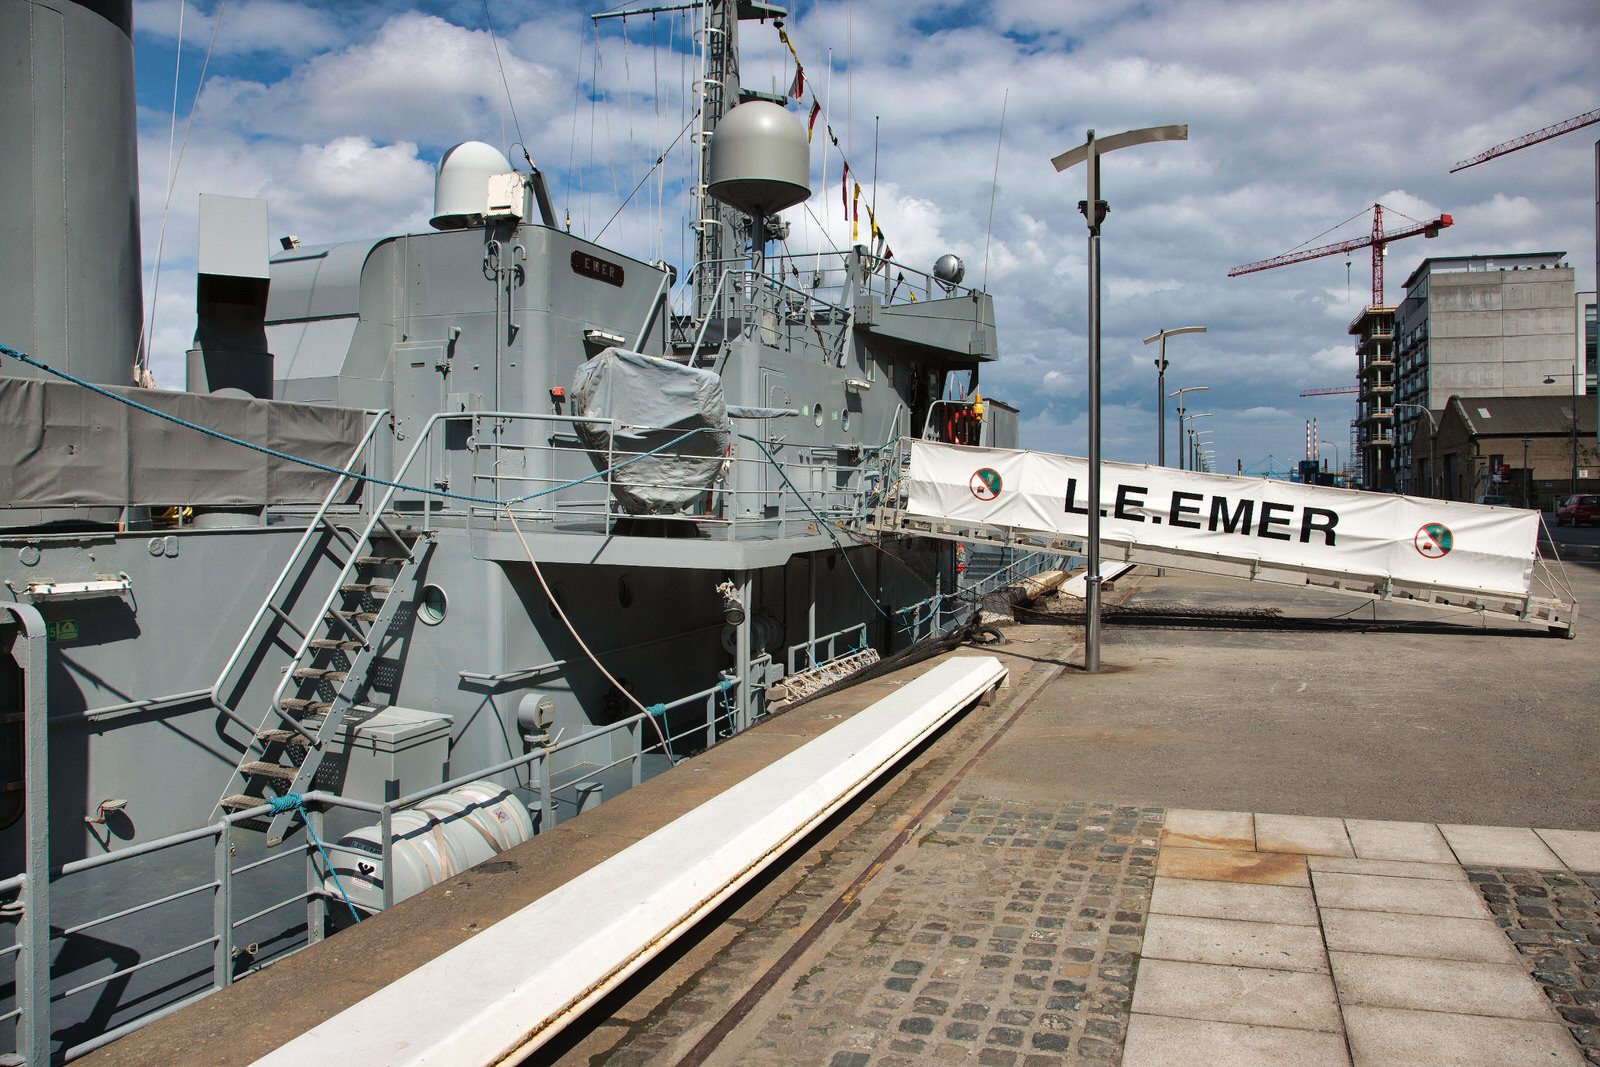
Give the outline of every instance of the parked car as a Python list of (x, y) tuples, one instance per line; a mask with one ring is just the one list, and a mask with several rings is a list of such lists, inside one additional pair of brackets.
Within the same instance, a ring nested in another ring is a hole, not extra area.
[(1570, 525), (1575, 526), (1600, 524), (1600, 495), (1588, 494), (1579, 494), (1567, 498), (1557, 511), (1557, 526)]
[(1509, 502), (1504, 495), (1488, 494), (1479, 497), (1477, 503), (1482, 505), (1499, 506), (1508, 506)]

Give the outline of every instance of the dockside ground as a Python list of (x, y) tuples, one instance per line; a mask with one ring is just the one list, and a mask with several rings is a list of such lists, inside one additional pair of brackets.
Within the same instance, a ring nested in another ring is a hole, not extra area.
[[(1117, 593), (1130, 607), (1278, 611), (1280, 624), (1222, 619), (1210, 627), (1109, 626), (1103, 675), (1082, 675), (1075, 627), (1043, 624), (1012, 626), (999, 653), (1013, 669), (1007, 700), (972, 714), (705, 942), (635, 991), (553, 1060), (602, 1063), (929, 1064), (1429, 1064), (1600, 1063), (1600, 796), (1593, 779), (1600, 738), (1593, 667), (1600, 636), (1581, 628), (1576, 641), (1415, 609), (1371, 605), (1339, 597), (1192, 576), (1141, 572)], [(1573, 563), (1566, 571), (1581, 602), (1597, 603), (1600, 566)], [(882, 848), (909, 819), (917, 822), (907, 844), (882, 857)], [(817, 924), (841, 893), (852, 897), (846, 915)], [(953, 780), (951, 792), (922, 814), (928, 797)], [(747, 991), (766, 978), (772, 989), (752, 1004)]]
[[(979, 1064), (1033, 1067), (1067, 1063), (1600, 1064), (1600, 791), (1592, 783), (1600, 737), (1593, 670), (1600, 632), (1583, 623), (1575, 640), (1384, 604), (1312, 592), (1138, 569), (1110, 594), (1148, 617), (1181, 606), (1188, 625), (1108, 625), (1103, 674), (1081, 674), (1081, 629), (1057, 618), (1010, 626), (994, 653), (1011, 669), (1010, 686), (995, 705), (975, 707), (770, 875), (541, 1053), (545, 1062), (613, 1064)], [(246, 1062), (489, 924), (893, 690), (905, 673), (821, 698), (752, 731), (467, 874), (103, 1051), (104, 1063)], [(1579, 602), (1600, 605), (1600, 564), (1567, 564)], [(1246, 613), (1195, 623), (1206, 611)]]

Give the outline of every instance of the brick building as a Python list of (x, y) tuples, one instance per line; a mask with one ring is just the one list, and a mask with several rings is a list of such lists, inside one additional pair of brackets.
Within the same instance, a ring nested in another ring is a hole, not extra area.
[[(1596, 411), (1591, 398), (1564, 396), (1451, 396), (1441, 412), (1436, 439), (1428, 434), (1425, 421), (1415, 444), (1425, 457), (1430, 448), (1435, 454), (1438, 485), (1418, 483), (1415, 495), (1436, 495), (1446, 499), (1475, 501), (1486, 495), (1503, 495), (1509, 504), (1548, 510), (1572, 492), (1573, 466), (1577, 467), (1579, 492), (1600, 492), (1600, 460), (1596, 451)], [(1416, 472), (1420, 478), (1428, 468), (1419, 463)]]

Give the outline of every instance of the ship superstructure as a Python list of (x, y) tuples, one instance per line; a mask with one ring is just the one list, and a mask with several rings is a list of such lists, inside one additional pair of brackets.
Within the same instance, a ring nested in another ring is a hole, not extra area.
[[(0, 18), (8, 55), (5, 143), (22, 145), (33, 203), (5, 206), (6, 240), (34, 246), (2, 269), (16, 284), (0, 297), (0, 397), (9, 445), (0, 456), (0, 579), (11, 602), (34, 609), (48, 626), (48, 776), (23, 761), (32, 721), (6, 720), (4, 876), (29, 868), (26, 811), (48, 802), (48, 854), (57, 882), (48, 916), (64, 999), (41, 1040), (39, 1005), (9, 1019), (20, 1047), (78, 1054), (154, 1011), (200, 994), (438, 878), (460, 855), (409, 880), (415, 842), (449, 814), (417, 815), (416, 801), (483, 779), (517, 801), (535, 829), (569, 817), (760, 719), (779, 680), (904, 650), (950, 623), (956, 559), (948, 543), (911, 536), (869, 541), (858, 522), (899, 469), (901, 441), (925, 435), (1014, 446), (1014, 425), (977, 424), (970, 390), (997, 350), (992, 298), (963, 284), (953, 256), (927, 274), (883, 258), (871, 245), (806, 256), (770, 255), (779, 212), (809, 195), (805, 128), (792, 112), (738, 87), (738, 22), (782, 14), (765, 4), (708, 3), (697, 261), (683, 270), (630, 257), (558, 226), (537, 170), (518, 170), (494, 147), (468, 141), (440, 160), (432, 230), (332, 245), (290, 242), (269, 256), (264, 203), (219, 195), (202, 200), (196, 333), (184, 393), (123, 386), (138, 352), (138, 256), (132, 149), (130, 5), (6, 0)], [(82, 166), (90, 137), (126, 147), (126, 166)], [(102, 71), (93, 95), (58, 75), (81, 62)], [(41, 681), (18, 668), (4, 682), (16, 705)]]

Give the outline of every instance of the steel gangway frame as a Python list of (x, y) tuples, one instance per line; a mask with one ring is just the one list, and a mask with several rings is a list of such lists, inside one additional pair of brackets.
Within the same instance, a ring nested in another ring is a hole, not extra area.
[[(1205, 553), (1153, 547), (1122, 539), (1101, 538), (1101, 560), (1161, 567), (1350, 595), (1378, 602), (1395, 602), (1457, 612), (1470, 611), (1486, 616), (1544, 626), (1568, 638), (1575, 637), (1579, 605), (1571, 592), (1540, 556), (1535, 559), (1535, 577), (1543, 580), (1552, 596), (1497, 593), (1339, 570), (1273, 562), (1223, 553)], [(949, 518), (915, 515), (900, 507), (880, 504), (865, 511), (864, 528), (871, 533), (919, 536), (1008, 547), (1084, 554), (1086, 539), (1053, 531), (1028, 530)]]

